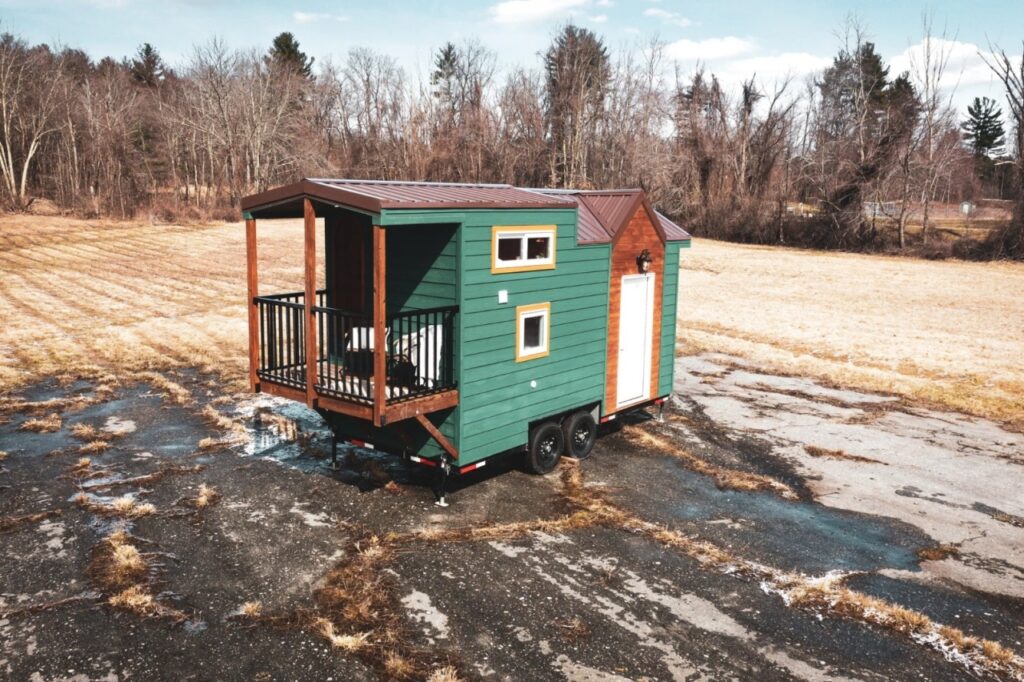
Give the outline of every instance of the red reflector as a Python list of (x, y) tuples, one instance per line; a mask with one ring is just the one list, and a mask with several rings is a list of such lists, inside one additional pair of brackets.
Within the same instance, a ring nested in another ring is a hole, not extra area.
[(616, 415), (612, 414), (612, 415), (605, 416), (600, 419), (600, 423), (606, 423), (615, 419)]
[(482, 461), (476, 463), (465, 466), (459, 469), (459, 474), (466, 473), (484, 467), (487, 461)]
[(348, 442), (355, 446), (366, 449), (375, 449), (374, 445), (370, 443), (360, 440), (355, 439)]
[(432, 467), (436, 467), (437, 463), (431, 460), (422, 458), (417, 456), (409, 456), (410, 461)]

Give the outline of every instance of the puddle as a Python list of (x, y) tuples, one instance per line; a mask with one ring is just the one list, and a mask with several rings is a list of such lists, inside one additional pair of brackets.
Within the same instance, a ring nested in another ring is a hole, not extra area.
[[(691, 472), (673, 461), (651, 459), (645, 463), (650, 479), (660, 482), (649, 494), (642, 491), (618, 492), (627, 505), (636, 508), (647, 518), (662, 522), (689, 522), (703, 528), (706, 534), (740, 547), (739, 553), (784, 569), (820, 574), (830, 570), (869, 571), (885, 568), (918, 570), (917, 550), (934, 544), (925, 534), (906, 524), (831, 508), (810, 502), (789, 502), (771, 493), (719, 490), (709, 478)], [(638, 493), (644, 495), (642, 501), (635, 498)]]
[(249, 440), (238, 452), (242, 457), (256, 457), (304, 472), (325, 475), (365, 491), (379, 488), (391, 480), (404, 484), (422, 484), (427, 474), (397, 456), (372, 449), (358, 447), (339, 441), (337, 455), (338, 465), (336, 469), (331, 469), (331, 431), (316, 412), (297, 402), (261, 396), (244, 403), (232, 415), (243, 420)]

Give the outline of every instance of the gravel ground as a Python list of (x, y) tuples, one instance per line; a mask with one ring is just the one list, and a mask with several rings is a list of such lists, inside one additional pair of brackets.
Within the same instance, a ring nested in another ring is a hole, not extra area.
[[(76, 409), (65, 409), (57, 431), (37, 433), (21, 429), (32, 407), (9, 409), (0, 431), (0, 517), (50, 513), (0, 530), (0, 677), (13, 680), (98, 679), (384, 679), (393, 676), (379, 645), (355, 655), (333, 646), (307, 617), (323, 607), (315, 595), (334, 570), (361, 556), (368, 536), (397, 533), (422, 540), (401, 544), (373, 565), (375, 588), (387, 593), (404, 640), (387, 646), (434, 669), (450, 662), (467, 679), (523, 680), (858, 679), (958, 679), (986, 674), (922, 641), (859, 620), (792, 606), (754, 578), (712, 568), (641, 533), (606, 523), (551, 528), (536, 521), (563, 518), (574, 509), (558, 476), (529, 477), (509, 458), (457, 482), (446, 510), (434, 506), (429, 476), (385, 454), (347, 450), (340, 471), (327, 467), (328, 439), (316, 415), (297, 405), (255, 396), (238, 407), (214, 406), (246, 427), (251, 441), (243, 445), (201, 443), (225, 435), (200, 413), (205, 404), (177, 405), (147, 385), (135, 385)], [(815, 577), (839, 571), (847, 585), (1019, 651), (1024, 650), (1024, 500), (1019, 493), (1024, 438), (983, 420), (913, 408), (883, 396), (831, 389), (805, 379), (773, 376), (726, 356), (710, 354), (678, 360), (676, 395), (664, 423), (639, 415), (626, 429), (609, 429), (580, 469), (587, 489), (635, 518), (712, 543), (745, 562)], [(139, 615), (107, 604), (113, 592), (88, 566), (111, 532), (124, 529), (147, 558), (146, 590), (180, 617)], [(770, 477), (797, 493), (794, 501), (773, 492), (725, 489), (671, 452), (638, 445), (637, 431), (657, 435), (714, 467)], [(84, 489), (99, 506), (125, 494), (156, 509), (131, 519), (74, 502)], [(93, 427), (109, 448), (90, 456), (91, 479), (75, 473), (84, 439), (71, 433), (77, 423)], [(91, 395), (92, 386), (43, 383), (24, 392), (28, 401)], [(444, 530), (490, 529), (478, 539), (445, 539)], [(202, 484), (217, 491), (217, 500), (200, 509), (194, 502)], [(237, 617), (246, 602), (260, 602), (264, 618)], [(131, 481), (169, 466), (179, 469), (159, 480)], [(202, 396), (203, 377), (175, 377)], [(384, 615), (374, 612), (361, 627), (371, 629)]]

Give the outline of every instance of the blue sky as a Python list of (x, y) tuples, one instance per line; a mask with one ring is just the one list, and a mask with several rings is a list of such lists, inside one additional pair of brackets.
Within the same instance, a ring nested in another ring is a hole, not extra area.
[(61, 43), (84, 49), (94, 57), (130, 55), (141, 42), (152, 42), (172, 65), (183, 64), (194, 45), (219, 35), (231, 46), (265, 48), (279, 31), (292, 30), (306, 51), (318, 59), (341, 61), (350, 47), (366, 46), (394, 56), (413, 78), (427, 72), (432, 51), (445, 41), (476, 37), (497, 52), (500, 66), (534, 66), (557, 27), (570, 19), (599, 33), (613, 49), (640, 45), (655, 35), (667, 44), (666, 53), (686, 73), (700, 60), (731, 86), (755, 72), (765, 84), (790, 74), (799, 78), (828, 64), (840, 43), (836, 33), (846, 16), (854, 9), (895, 72), (910, 67), (914, 47), (920, 48), (922, 12), (931, 12), (937, 31), (948, 30), (950, 59), (946, 85), (957, 84), (956, 104), (961, 108), (974, 95), (1002, 96), (977, 53), (991, 42), (1020, 55), (1024, 38), (1024, 1), (918, 2), (900, 0), (785, 2), (710, 0), (483, 0), (425, 1), (371, 0), (362, 2), (233, 0), (0, 0), (0, 29), (16, 33), (34, 42)]

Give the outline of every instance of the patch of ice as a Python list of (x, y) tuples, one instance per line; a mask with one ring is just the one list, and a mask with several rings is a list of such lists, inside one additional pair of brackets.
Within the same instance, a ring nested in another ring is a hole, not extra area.
[[(433, 643), (435, 638), (445, 640), (448, 636), (448, 617), (432, 605), (429, 595), (425, 593), (414, 590), (400, 600), (410, 613), (410, 617), (416, 622), (427, 625), (428, 640)], [(434, 636), (430, 636), (430, 632), (434, 633)]]
[(552, 664), (555, 669), (561, 672), (567, 682), (630, 682), (628, 678), (612, 673), (605, 672), (573, 661), (563, 654), (558, 656)]
[(125, 419), (115, 416), (109, 416), (101, 430), (114, 436), (121, 436), (136, 431), (136, 424), (133, 420)]
[(329, 516), (324, 512), (314, 514), (303, 509), (297, 502), (289, 511), (294, 514), (299, 515), (302, 519), (304, 524), (314, 528), (331, 526), (331, 522)]

